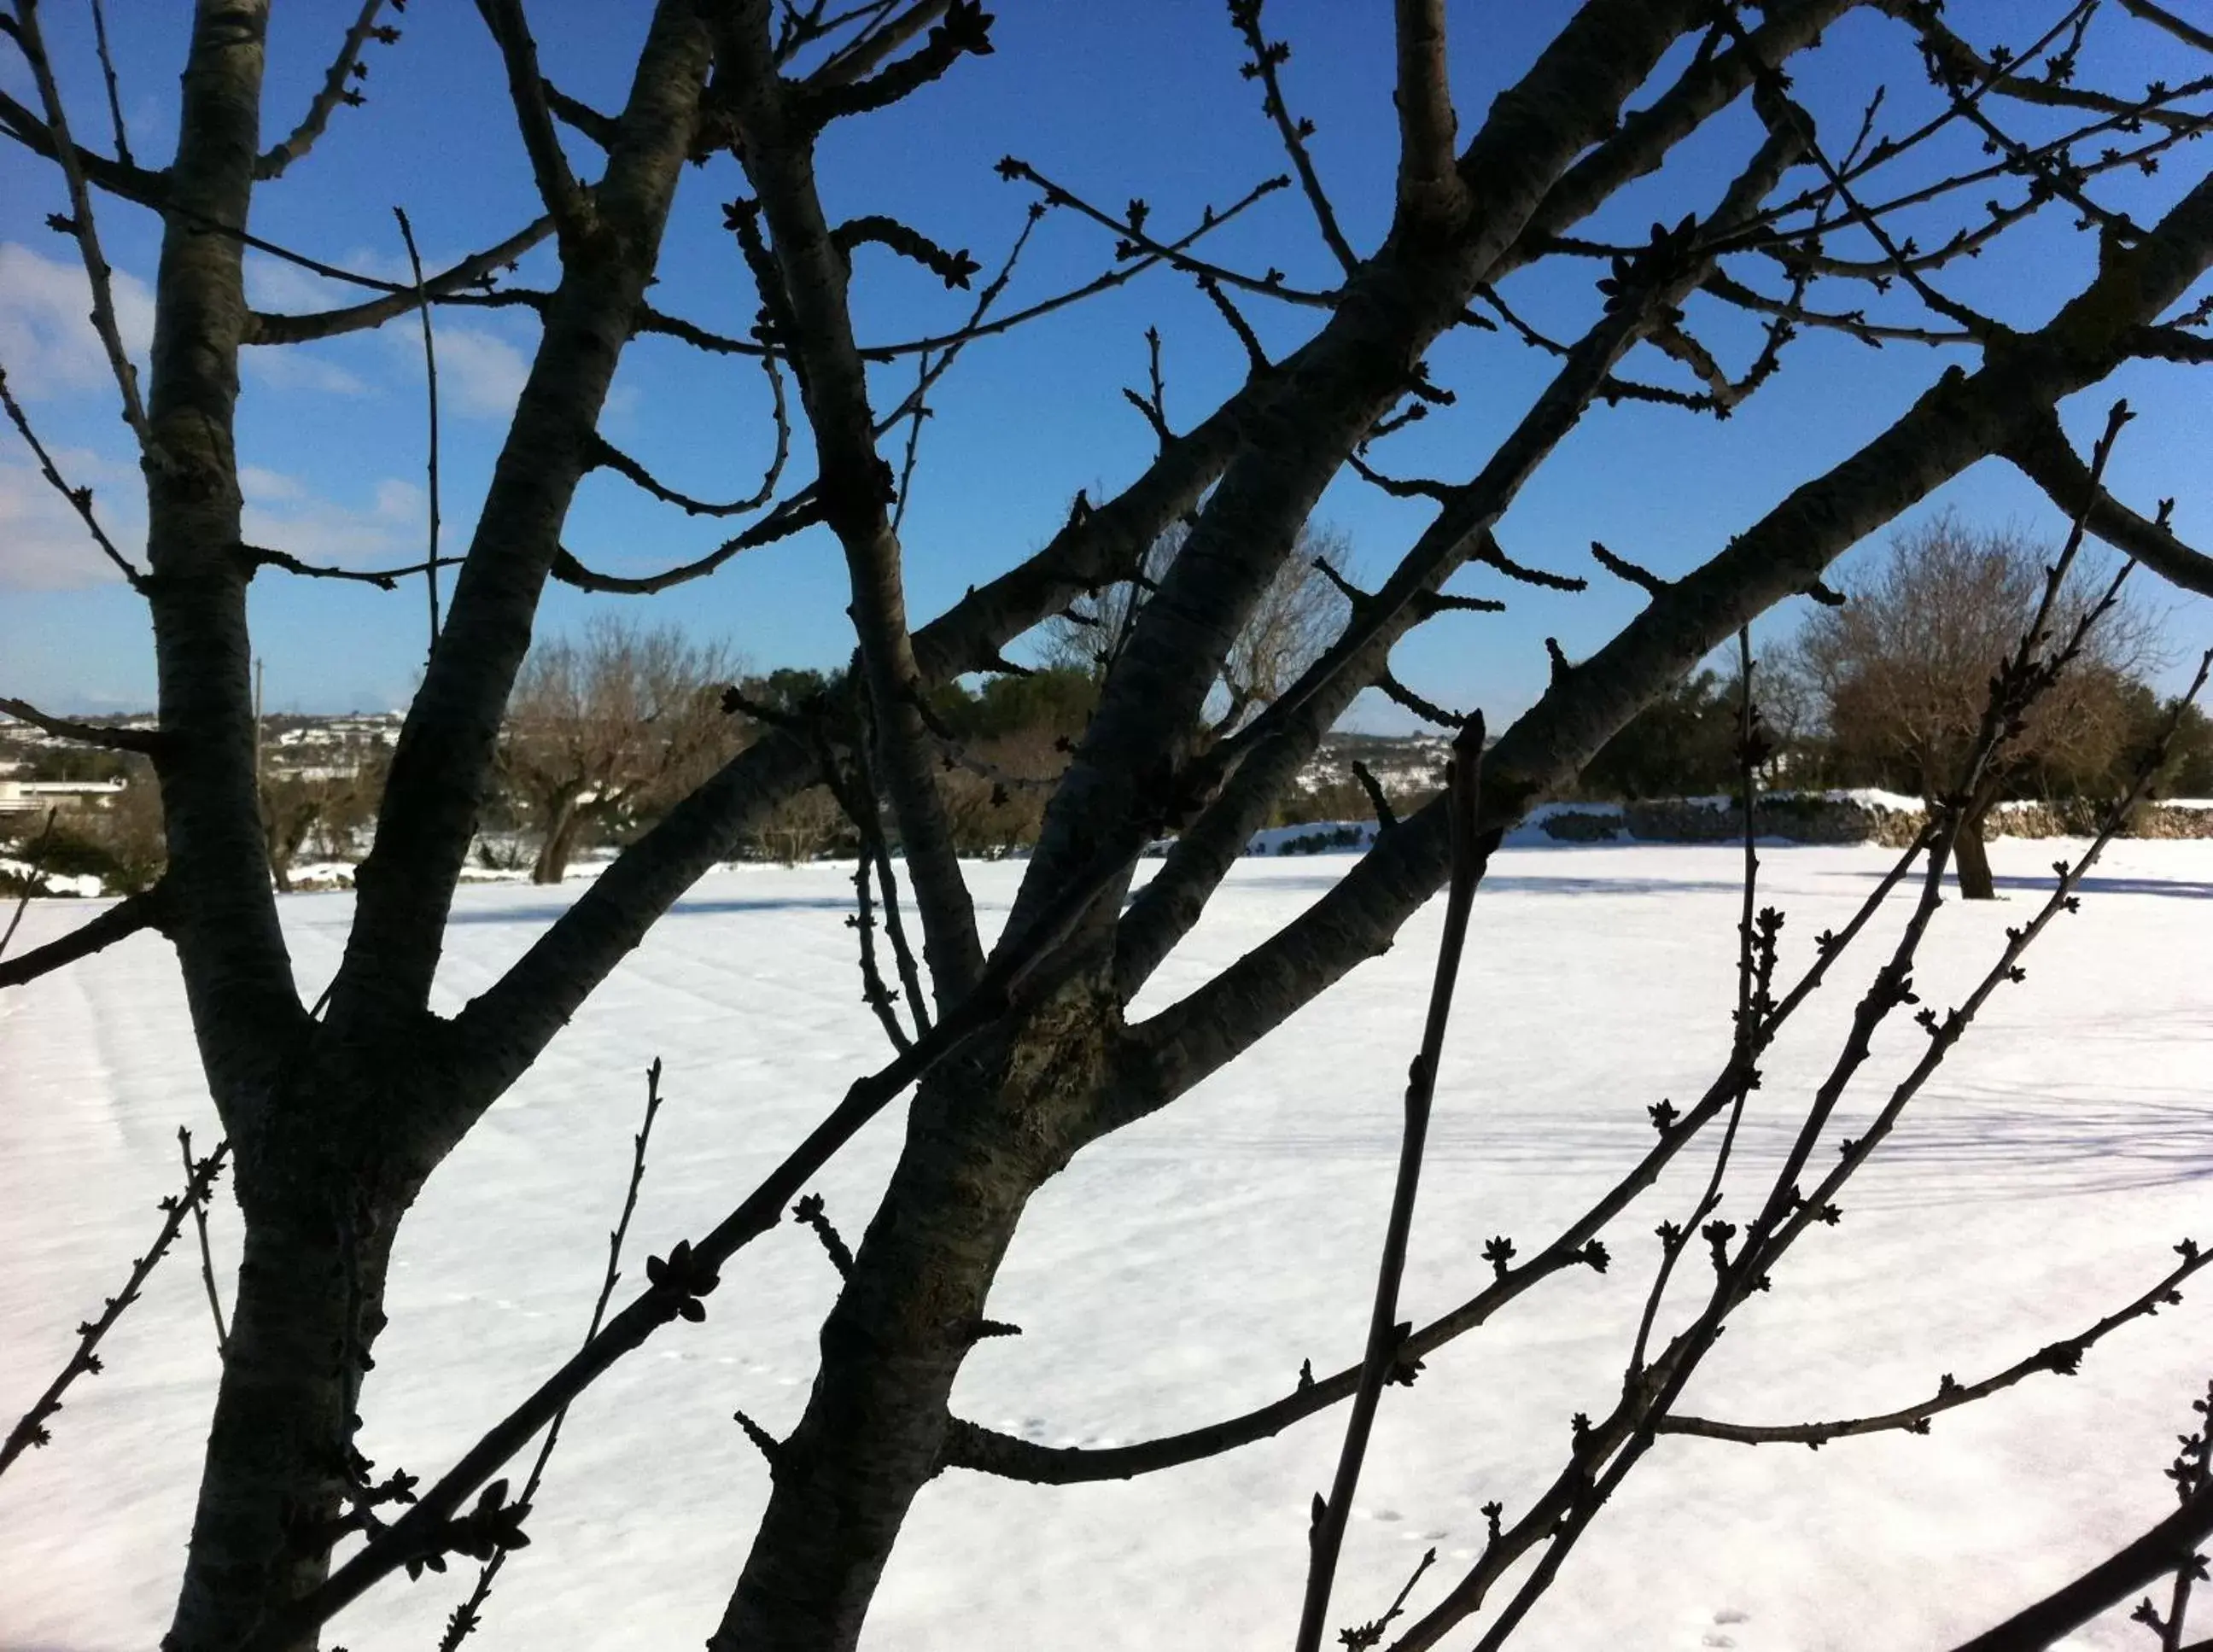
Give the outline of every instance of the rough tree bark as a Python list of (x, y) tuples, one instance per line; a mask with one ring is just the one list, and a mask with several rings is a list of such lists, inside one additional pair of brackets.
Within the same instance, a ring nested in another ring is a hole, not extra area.
[(533, 865), (532, 881), (539, 885), (559, 884), (586, 822), (578, 805), (578, 789), (565, 787), (538, 800), (542, 836)]
[(1985, 831), (1988, 805), (1965, 816), (1961, 822), (1954, 849), (1961, 898), (1970, 900), (1995, 900), (1997, 895), (1986, 845)]
[(424, 1180), (491, 1097), (464, 1082), (460, 1056), (424, 1007), (442, 922), (491, 765), (493, 738), (616, 361), (654, 261), (707, 71), (708, 40), (692, 6), (672, 0), (656, 11), (605, 181), (564, 246), (564, 277), (451, 608), (396, 753), (374, 853), (362, 869), (360, 915), (324, 1021), (311, 1022), (297, 996), (276, 916), (255, 785), (244, 590), (255, 565), (240, 545), (237, 460), (230, 442), (240, 346), (249, 326), (237, 235), (248, 214), (258, 135), (266, 0), (201, 0), (195, 20), (158, 281), (148, 479), (162, 735), (155, 757), (167, 807), (172, 924), (210, 1083), (235, 1149), (247, 1246), (169, 1652), (225, 1652), (322, 1578), (349, 1496), (352, 1394), (382, 1320), (381, 1283), (393, 1231)]
[[(891, 1189), (855, 1256), (854, 1272), (822, 1334), (822, 1363), (803, 1418), (777, 1457), (774, 1492), (716, 1637), (715, 1652), (794, 1652), (855, 1646), (873, 1590), (914, 1495), (939, 1466), (949, 1393), (997, 1271), (1028, 1199), (1069, 1155), (1104, 1106), (1121, 1018), (1111, 984), (1112, 934), (1095, 930), (1081, 972), (1052, 1012), (1015, 1030), (1001, 1064), (926, 1082)], [(1358, 272), (1323, 332), (1284, 367), (1291, 387), (1220, 485), (1105, 686), (1101, 705), (1049, 808), (1046, 831), (1008, 928), (1016, 935), (1137, 815), (1169, 804), (1218, 669), (1328, 479), (1406, 388), (1424, 351), (1454, 320), (1581, 149), (1614, 128), (1621, 106), (1699, 9), (1600, 2), (1570, 24), (1458, 164), (1488, 198), (1478, 214), (1459, 195), (1443, 220), (1403, 213), (1391, 245)], [(778, 185), (812, 207), (812, 172), (803, 153), (762, 189), (773, 223)], [(766, 58), (765, 6), (724, 46), (757, 65)], [(746, 161), (759, 182), (769, 159), (749, 143)], [(1425, 211), (1437, 193), (1415, 192)]]

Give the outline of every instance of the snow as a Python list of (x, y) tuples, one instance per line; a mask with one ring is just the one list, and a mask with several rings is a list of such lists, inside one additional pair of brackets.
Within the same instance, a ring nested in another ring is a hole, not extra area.
[[(57, 898), (97, 897), (102, 891), (101, 879), (93, 875), (70, 875), (44, 872), (34, 863), (0, 856), (0, 875), (21, 881), (35, 881), (46, 896)], [(9, 910), (12, 911), (13, 897), (9, 900)]]
[[(1732, 1419), (1783, 1423), (1888, 1411), (2079, 1332), (2164, 1274), (2186, 1233), (2210, 1241), (2213, 843), (2122, 841), (1916, 1106), (1892, 1144), (1725, 1337), (1686, 1408)], [(588, 1310), (653, 1056), (668, 1077), (626, 1274), (730, 1205), (884, 1048), (858, 994), (844, 867), (717, 871), (664, 921), (436, 1175), (401, 1234), (363, 1447), (380, 1466), (434, 1475), (572, 1347)], [(1395, 946), (1182, 1102), (1090, 1149), (1037, 1197), (990, 1301), (1025, 1334), (980, 1344), (957, 1387), (961, 1414), (1047, 1442), (1103, 1444), (1200, 1424), (1288, 1392), (1303, 1358), (1326, 1372), (1357, 1356), (1439, 911), (1433, 902)], [(1802, 1448), (1664, 1439), (1604, 1514), (1516, 1644), (1783, 1651), (1949, 1645), (2053, 1586), (2172, 1509), (2164, 1469), (2213, 1369), (2213, 1291), (2119, 1331), (2070, 1379), (2044, 1375), (1911, 1436)], [(1696, 1094), (1726, 1052), (1739, 850), (1728, 846), (1556, 845), (1502, 850), (1479, 896), (1417, 1222), (1406, 1311), (1424, 1321), (1481, 1287), (1483, 1241), (1506, 1233), (1527, 1255), (1647, 1147), (1649, 1103)], [(781, 1433), (798, 1417), (836, 1277), (810, 1233), (787, 1223), (729, 1266), (704, 1325), (668, 1330), (582, 1401), (475, 1645), (551, 1651), (698, 1644), (716, 1621), (766, 1493), (766, 1468), (730, 1417), (739, 1406)], [(1036, 1489), (950, 1472), (922, 1492), (864, 1640), (874, 1649), (1283, 1647), (1294, 1627), (1309, 1496), (1327, 1481), (1340, 1427), (1334, 1411), (1233, 1456), (1125, 1484)], [(27, 1405), (159, 1223), (154, 1203), (178, 1183), (176, 1125), (216, 1139), (167, 943), (144, 935), (0, 1001), (0, 1411)], [(1521, 1510), (1564, 1460), (1570, 1413), (1609, 1403), (1667, 1216), (1680, 1220), (1704, 1152), (1608, 1231), (1613, 1271), (1572, 1270), (1432, 1358), (1417, 1387), (1388, 1390), (1349, 1539), (1334, 1620), (1375, 1616), (1431, 1544), (1441, 1551), (1412, 1607), (1436, 1600), (1480, 1545), (1485, 1501)], [(107, 1374), (76, 1385), (54, 1436), (0, 1479), (0, 1648), (85, 1652), (151, 1646), (167, 1625), (216, 1364), (189, 1237), (108, 1340)], [(1345, 857), (1247, 859), (1138, 1008), (1157, 1008), (1248, 949), (1342, 875)], [(2005, 901), (1943, 911), (1917, 978), (1930, 1003), (1953, 1003), (2050, 882), (2048, 843), (1993, 846)], [(578, 890), (463, 889), (436, 996), (447, 1009), (485, 987)], [(1739, 1162), (1772, 1164), (1875, 958), (1859, 954), (1769, 1059)], [(1786, 976), (1887, 862), (1881, 850), (1850, 846), (1765, 851), (1768, 896), (1787, 908)], [(389, 1583), (333, 1626), (354, 1652), (428, 1647), (473, 1573)], [(281, 905), (302, 991), (312, 1000), (339, 958), (351, 896), (292, 896)], [(832, 1217), (857, 1240), (899, 1140), (883, 1119), (820, 1181)], [(1925, 1041), (1901, 1020), (1844, 1108), (1861, 1118)], [(35, 902), (17, 944), (34, 945), (85, 919), (88, 902)], [(1002, 920), (1022, 868), (970, 868), (985, 922)], [(2143, 1643), (2121, 1612), (2067, 1644), (2105, 1649)], [(238, 1218), (226, 1198), (215, 1224), (227, 1295)]]

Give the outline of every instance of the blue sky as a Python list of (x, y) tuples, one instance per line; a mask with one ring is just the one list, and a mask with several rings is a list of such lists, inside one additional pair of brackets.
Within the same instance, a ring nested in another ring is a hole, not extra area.
[[(1283, 168), (1222, 7), (1210, 0), (1119, 0), (1113, 6), (1006, 3), (993, 34), (998, 47), (887, 114), (832, 129), (820, 170), (833, 216), (888, 210), (995, 269), (1033, 195), (991, 170), (1009, 152), (1106, 205), (1143, 195), (1166, 234)], [(1171, 421), (1187, 426), (1236, 386), (1242, 352), (1186, 277), (1161, 272), (966, 352), (936, 396), (905, 530), (910, 606), (918, 620), (1045, 542), (1078, 488), (1112, 492), (1146, 462), (1153, 437), (1119, 392), (1144, 381), (1146, 326), (1163, 331)], [(1501, 542), (1527, 562), (1588, 575), (1594, 538), (1666, 575), (1700, 562), (1808, 476), (1847, 455), (1911, 402), (1954, 355), (1904, 344), (1878, 351), (1818, 331), (1793, 344), (1780, 375), (1728, 423), (1634, 403), (1593, 411), (1501, 525)], [(405, 271), (392, 206), (405, 207), (433, 268), (503, 236), (537, 211), (494, 50), (464, 0), (414, 0), (398, 46), (371, 47), (366, 107), (339, 110), (315, 152), (255, 196), (253, 229), (335, 264), (390, 278)], [(419, 338), (413, 320), (300, 350), (249, 351), (239, 424), (252, 537), (311, 559), (368, 566), (421, 558), (425, 437)], [(152, 642), (140, 607), (40, 485), (12, 431), (0, 438), (0, 690), (58, 709), (143, 707), (153, 700)], [(143, 530), (114, 397), (88, 331), (74, 245), (42, 222), (65, 204), (58, 175), (13, 148), (0, 155), (0, 361), (44, 435), (127, 545)], [(1295, 46), (1284, 78), (1294, 110), (1316, 120), (1315, 155), (1356, 247), (1373, 247), (1387, 220), (1393, 154), (1388, 9), (1381, 0), (1272, 0), (1268, 27)], [(403, 704), (425, 644), (420, 583), (397, 594), (263, 574), (252, 600), (271, 709), (379, 709)], [(562, 631), (609, 601), (723, 643), (753, 666), (838, 664), (850, 649), (844, 573), (834, 542), (820, 529), (736, 559), (712, 578), (653, 600), (590, 598), (553, 587), (540, 628)], [(648, 337), (631, 346), (603, 429), (674, 485), (707, 497), (749, 493), (771, 447), (760, 370)], [(1598, 647), (1636, 607), (1639, 594), (1601, 578), (1584, 595), (1554, 595), (1472, 573), (1457, 588), (1505, 596), (1504, 616), (1445, 616), (1400, 646), (1399, 674), (1430, 697), (1510, 717), (1542, 690), (1547, 634), (1576, 655)], [(2119, 393), (2139, 410), (2111, 470), (2118, 491), (2141, 508), (2170, 495), (2185, 538), (2213, 541), (2212, 427), (2203, 369), (2138, 365), (2062, 410), (2084, 446)], [(446, 549), (462, 547), (533, 341), (526, 311), (439, 310)], [(1370, 455), (1396, 472), (1471, 475), (1545, 382), (1550, 363), (1505, 336), (1461, 330), (1433, 353), (1432, 373), (1460, 401)], [(686, 174), (654, 302), (716, 330), (743, 332), (754, 305), (716, 204), (742, 191), (726, 156)], [(1856, 16), (1801, 67), (1797, 91), (1838, 145), (1878, 84), (1888, 87), (1884, 130), (1905, 131), (1934, 105), (1909, 39), (1894, 21)], [(2063, 212), (2049, 213), (1943, 279), (1948, 292), (2029, 326), (2087, 277), (2095, 249)], [(638, 573), (699, 554), (733, 528), (686, 518), (601, 472), (580, 492), (566, 543), (596, 567)], [(536, 0), (530, 9), (549, 74), (602, 109), (621, 106), (646, 7)], [(141, 160), (167, 161), (188, 8), (127, 2), (113, 9), (126, 119)], [(1709, 209), (1758, 137), (1748, 111), (1732, 111), (1587, 228), (1639, 239), (1650, 218)], [(1453, 5), (1462, 135), (1539, 52), (1566, 5)], [(856, 318), (864, 341), (912, 338), (956, 326), (972, 300), (875, 247), (857, 255)], [(297, 119), (355, 8), (351, 0), (288, 0), (273, 24), (265, 140)], [(1283, 192), (1209, 243), (1223, 261), (1325, 286), (1334, 271), (1295, 193)], [(1351, 537), (1354, 568), (1380, 576), (1429, 515), (1348, 479), (1327, 494), (1319, 516)], [(1015, 306), (1086, 279), (1112, 264), (1111, 238), (1064, 210), (1039, 225), (1006, 302)], [(2082, 77), (2120, 90), (2203, 71), (2117, 14), (2094, 27)], [(147, 212), (109, 201), (101, 219), (127, 331), (143, 343), (160, 226)], [(43, 9), (80, 138), (104, 147), (107, 121), (83, 7), (57, 0)], [(1595, 313), (1594, 266), (1556, 260), (1509, 283), (1506, 294), (1533, 321), (1572, 338)], [(1983, 465), (1930, 503), (2058, 537), (2065, 525), (2009, 467)], [(312, 309), (358, 295), (255, 254), (250, 290), (262, 308)], [(2155, 176), (2116, 178), (2102, 198), (2149, 216), (2189, 185), (2204, 152), (2186, 146)], [(1986, 3), (1948, 10), (1969, 39), (2027, 44), (2032, 8)], [(1758, 349), (1757, 330), (1701, 299), (1691, 311), (1698, 334), (1739, 371)], [(1271, 351), (1294, 347), (1316, 313), (1247, 305)], [(2161, 594), (2179, 650), (2213, 641), (2204, 606)], [(1981, 186), (1917, 225), (1927, 239), (2020, 185)], [(1816, 302), (1911, 318), (1911, 304), (1831, 283)], [(911, 381), (911, 358), (880, 371), (878, 405), (893, 405)], [(27, 72), (0, 44), (0, 85), (34, 104)], [(552, 256), (540, 252), (510, 280), (550, 285)], [(1681, 370), (1645, 351), (1632, 369), (1675, 384)], [(1400, 713), (1363, 702), (1363, 727), (1404, 727)], [(2015, 131), (2045, 132), (2050, 119), (2007, 106)], [(1741, 272), (1777, 291), (1772, 269), (1743, 259)]]

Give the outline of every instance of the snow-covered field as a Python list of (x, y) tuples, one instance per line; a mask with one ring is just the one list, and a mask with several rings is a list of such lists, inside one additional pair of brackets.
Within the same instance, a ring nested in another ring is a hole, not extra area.
[[(1744, 1421), (1791, 1422), (1890, 1410), (2077, 1332), (2161, 1276), (2186, 1233), (2213, 1243), (2213, 843), (2123, 841), (1915, 1108), (1890, 1149), (1725, 1337), (1687, 1409)], [(668, 1075), (630, 1265), (710, 1223), (884, 1050), (858, 996), (842, 868), (717, 872), (694, 890), (437, 1175), (401, 1235), (363, 1446), (380, 1465), (432, 1475), (574, 1344), (588, 1314), (653, 1056)], [(1037, 1198), (991, 1302), (1025, 1334), (979, 1345), (956, 1394), (965, 1415), (1052, 1442), (1119, 1442), (1237, 1412), (1356, 1356), (1438, 915), (1433, 904), (1396, 947), (1182, 1103), (1088, 1153)], [(2026, 1601), (2172, 1508), (2164, 1468), (2213, 1368), (2213, 1290), (2111, 1338), (2072, 1379), (2043, 1375), (1915, 1436), (1840, 1441), (1822, 1450), (1664, 1440), (1588, 1539), (1516, 1643), (1538, 1648), (1940, 1649)], [(1480, 1286), (1484, 1240), (1509, 1234), (1527, 1255), (1646, 1148), (1648, 1103), (1697, 1094), (1727, 1049), (1737, 856), (1719, 847), (1606, 846), (1503, 850), (1478, 900), (1417, 1227), (1406, 1308), (1424, 1320)], [(477, 1644), (543, 1651), (697, 1645), (715, 1625), (765, 1493), (765, 1466), (730, 1418), (740, 1405), (780, 1432), (798, 1417), (835, 1276), (809, 1233), (788, 1223), (733, 1265), (703, 1326), (675, 1326), (582, 1401)], [(1045, 1490), (948, 1473), (924, 1491), (880, 1593), (867, 1642), (879, 1649), (1282, 1648), (1294, 1628), (1310, 1493), (1326, 1484), (1339, 1437), (1333, 1412), (1234, 1456), (1127, 1484)], [(27, 1405), (158, 1224), (154, 1202), (177, 1184), (176, 1125), (214, 1141), (172, 956), (143, 936), (0, 1001), (0, 1418)], [(166, 1263), (55, 1423), (55, 1441), (0, 1479), (0, 1649), (143, 1652), (166, 1624), (216, 1365), (190, 1245)], [(1340, 1578), (1338, 1622), (1378, 1613), (1430, 1544), (1441, 1558), (1411, 1605), (1435, 1600), (1479, 1545), (1485, 1501), (1522, 1509), (1562, 1461), (1573, 1411), (1606, 1408), (1658, 1248), (1650, 1230), (1692, 1197), (1677, 1179), (1616, 1224), (1611, 1273), (1575, 1270), (1435, 1357), (1416, 1387), (1389, 1390)], [(1247, 861), (1140, 1009), (1190, 987), (1311, 901), (1349, 861)], [(1999, 844), (2006, 901), (1943, 911), (1919, 976), (1928, 1002), (1950, 1002), (2035, 899), (2061, 844)], [(483, 988), (575, 887), (465, 889), (440, 986), (445, 1008)], [(1787, 908), (1785, 979), (1886, 863), (1877, 849), (1767, 850), (1768, 892)], [(1772, 1158), (1875, 954), (1792, 1025), (1747, 1125), (1748, 1163)], [(339, 1621), (330, 1638), (363, 1652), (426, 1652), (468, 1575), (391, 1584)], [(326, 893), (283, 903), (301, 982), (312, 997), (337, 961), (351, 898)], [(857, 1237), (897, 1142), (887, 1117), (822, 1182), (832, 1216)], [(1847, 1105), (1864, 1109), (1925, 1041), (1901, 1020)], [(34, 945), (91, 915), (86, 902), (34, 906), (17, 945)], [(1020, 865), (971, 869), (987, 923), (1003, 916)], [(2150, 1637), (2117, 1614), (2070, 1644), (2137, 1648)], [(224, 1202), (216, 1241), (235, 1253), (236, 1216)]]

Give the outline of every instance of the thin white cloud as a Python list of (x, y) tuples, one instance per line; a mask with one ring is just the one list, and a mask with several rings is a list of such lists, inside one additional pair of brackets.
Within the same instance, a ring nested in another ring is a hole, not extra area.
[[(283, 551), (313, 564), (357, 568), (419, 560), (425, 513), (423, 490), (405, 479), (387, 477), (374, 484), (367, 503), (343, 503), (321, 496), (296, 477), (262, 467), (241, 466), (242, 537), (250, 544)], [(77, 515), (27, 459), (0, 455), (0, 590), (64, 590), (113, 582), (120, 576), (89, 537)], [(74, 486), (92, 486), (100, 521), (125, 555), (143, 568), (146, 533), (143, 481), (134, 464), (66, 448), (53, 455), (64, 476)]]
[(267, 504), (302, 499), (307, 497), (307, 490), (295, 478), (259, 466), (247, 465), (240, 466), (239, 478), (241, 492), (247, 501), (259, 504)]
[(472, 328), (442, 327), (437, 332), (436, 344), (441, 393), (462, 416), (500, 419), (510, 417), (527, 375), (529, 362), (520, 350), (494, 334)]
[(260, 472), (253, 484), (241, 477), (247, 496), (241, 531), (247, 543), (281, 551), (313, 564), (353, 568), (406, 561), (421, 548), (418, 539), (420, 508), (407, 509), (414, 491), (408, 484), (388, 479), (376, 485), (369, 508), (343, 504), (314, 495), (290, 478)]
[(374, 493), (375, 509), (378, 515), (384, 520), (404, 523), (420, 523), (427, 521), (427, 497), (424, 488), (408, 481), (388, 478), (376, 484)]
[[(16, 393), (27, 400), (113, 387), (106, 353), (90, 321), (91, 289), (80, 262), (73, 257), (50, 259), (22, 243), (0, 242), (0, 359)], [(110, 281), (117, 319), (125, 347), (143, 373), (153, 331), (154, 305), (150, 290), (136, 277), (118, 269)]]
[(288, 345), (249, 348), (241, 353), (244, 371), (259, 385), (278, 393), (298, 391), (352, 397), (369, 395), (372, 387), (355, 373), (308, 351), (310, 346)]
[[(246, 255), (243, 269), (249, 304), (257, 309), (288, 313), (302, 313), (350, 306), (379, 296), (375, 290), (320, 276), (292, 262), (251, 250)], [(379, 280), (405, 283), (412, 277), (403, 257), (356, 248), (344, 255), (323, 260), (332, 265)]]
[[(11, 454), (0, 458), (0, 589), (64, 590), (118, 582), (121, 576), (91, 538), (80, 516), (27, 459)], [(143, 567), (145, 533), (143, 479), (135, 465), (72, 448), (56, 450), (52, 457), (64, 477), (72, 486), (94, 488), (94, 509), (101, 524), (124, 554)]]
[[(21, 243), (0, 243), (0, 361), (17, 393), (28, 400), (112, 388), (112, 371), (90, 319), (90, 288), (80, 262), (68, 256), (51, 258)], [(243, 367), (257, 383), (278, 393), (296, 391), (349, 396), (367, 395), (371, 387), (357, 375), (302, 347), (250, 349), (242, 354)], [(144, 381), (154, 324), (154, 301), (145, 283), (119, 270), (111, 282), (119, 326)], [(282, 271), (290, 267), (266, 259), (259, 262)]]

